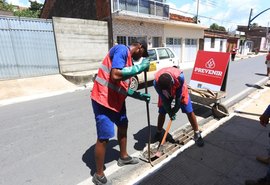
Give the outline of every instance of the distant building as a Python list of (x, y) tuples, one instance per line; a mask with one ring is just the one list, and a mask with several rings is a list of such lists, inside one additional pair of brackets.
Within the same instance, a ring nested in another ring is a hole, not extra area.
[(0, 16), (13, 16), (13, 12), (9, 11), (0, 10)]
[(238, 25), (237, 30), (245, 33), (245, 42), (249, 41), (251, 46), (251, 50), (254, 51), (258, 50), (259, 51), (268, 51), (269, 49), (270, 40), (269, 33), (269, 29), (266, 27), (262, 27), (260, 26), (256, 27), (252, 27), (248, 30), (247, 26), (242, 26)]
[(216, 30), (215, 30), (208, 29), (204, 30), (204, 39), (199, 42), (204, 42), (199, 44), (202, 46), (203, 46), (203, 48), (199, 48), (206, 51), (225, 52), (229, 52), (227, 50), (227, 42), (228, 36), (229, 38), (228, 32)]
[(149, 47), (155, 47), (166, 46), (171, 48), (179, 56), (180, 60), (181, 66), (186, 65), (194, 64), (199, 46), (199, 39), (204, 38), (204, 30), (206, 27), (196, 24), (192, 18), (170, 13), (169, 5), (165, 3), (167, 1), (161, 0), (157, 1), (147, 0), (141, 1), (119, 0), (78, 0), (74, 1), (58, 0), (46, 0), (41, 14), (41, 18), (49, 19), (54, 16), (59, 17), (65, 17), (87, 19), (108, 21), (111, 34), (109, 39), (112, 45), (116, 43), (121, 44), (129, 45), (133, 38), (139, 37), (144, 38), (147, 42)]

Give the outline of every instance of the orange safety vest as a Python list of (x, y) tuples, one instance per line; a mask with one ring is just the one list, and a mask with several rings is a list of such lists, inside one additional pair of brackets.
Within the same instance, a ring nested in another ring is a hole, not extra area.
[[(129, 87), (130, 82), (130, 78), (124, 81), (120, 81), (114, 82), (116, 81), (111, 80), (110, 75), (112, 64), (112, 58), (111, 60), (109, 52), (103, 61), (101, 66), (98, 71), (98, 73), (95, 79), (94, 84), (92, 89), (91, 98), (100, 104), (114, 111), (119, 112), (120, 112), (124, 104), (125, 100), (127, 96), (127, 92)], [(128, 50), (128, 56), (127, 60), (126, 65), (125, 67), (129, 67), (133, 65), (130, 52)]]
[[(176, 90), (182, 86), (181, 103), (187, 105), (189, 97), (188, 93), (188, 89), (185, 81), (179, 81), (179, 77), (180, 75), (183, 71), (178, 69), (174, 67), (167, 67), (158, 71), (155, 75), (155, 80), (158, 84), (158, 80), (161, 74), (162, 75), (163, 73), (167, 73), (171, 75), (174, 81), (174, 83), (170, 93), (173, 98), (177, 97), (176, 96)], [(158, 107), (162, 106), (162, 102), (161, 98), (159, 98), (158, 105)]]

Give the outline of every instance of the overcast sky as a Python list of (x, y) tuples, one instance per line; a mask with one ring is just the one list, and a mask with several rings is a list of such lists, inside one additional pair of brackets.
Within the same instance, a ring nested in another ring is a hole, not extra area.
[[(250, 13), (251, 8), (253, 9), (253, 13), (251, 18), (255, 17), (256, 15), (270, 7), (270, 1), (268, 0), (207, 0), (199, 0), (199, 6), (197, 6), (197, 0), (167, 0), (167, 2), (173, 10), (172, 11), (177, 12), (182, 15), (192, 17), (197, 14), (198, 9), (199, 20), (202, 22), (200, 24), (207, 26), (211, 25), (212, 23), (216, 23), (221, 26), (223, 26), (231, 31), (236, 29), (237, 25), (247, 25)], [(252, 23), (257, 23), (261, 26), (266, 26), (270, 25), (270, 10), (269, 10), (257, 17)], [(6, 1), (15, 5), (23, 6), (28, 7), (30, 4), (28, 0), (8, 0)], [(40, 3), (44, 3), (44, 0), (36, 0)], [(189, 14), (185, 14), (186, 11)]]

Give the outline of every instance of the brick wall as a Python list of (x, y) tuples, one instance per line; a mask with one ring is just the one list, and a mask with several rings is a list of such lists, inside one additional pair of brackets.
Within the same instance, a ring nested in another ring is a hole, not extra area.
[[(46, 0), (41, 14), (41, 18), (51, 19), (53, 16), (58, 17), (80, 18), (84, 19), (88, 19), (97, 20), (96, 7), (96, 0), (68, 0), (70, 1), (64, 0)], [(103, 0), (97, 0), (100, 1), (105, 1)]]
[(96, 6), (97, 20), (107, 20), (109, 18), (110, 14), (110, 3), (109, 1), (111, 0), (97, 0), (96, 2)]

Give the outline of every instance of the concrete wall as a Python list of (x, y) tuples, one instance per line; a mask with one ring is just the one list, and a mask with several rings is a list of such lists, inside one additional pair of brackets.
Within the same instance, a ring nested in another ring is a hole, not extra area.
[(191, 38), (195, 39), (203, 38), (204, 36), (204, 30), (202, 29), (183, 27), (172, 25), (165, 25), (164, 29), (164, 33), (165, 37), (170, 37), (187, 38)]
[[(227, 42), (227, 40), (225, 39), (215, 38), (215, 44), (214, 46), (216, 47), (212, 48), (211, 47), (211, 38), (205, 38), (204, 41), (204, 50), (206, 51), (210, 51), (221, 52), (219, 51), (224, 52), (226, 52)], [(223, 45), (221, 49), (220, 47), (220, 43), (221, 39), (223, 41)]]
[(64, 18), (54, 17), (53, 22), (57, 51), (60, 69), (61, 74), (65, 76), (72, 76), (73, 78), (76, 76), (80, 77), (85, 76), (90, 79), (97, 71), (103, 59), (108, 51), (108, 33), (107, 22), (102, 21), (86, 20), (80, 19)]
[[(194, 65), (195, 60), (196, 58), (197, 52), (199, 48), (199, 39), (204, 37), (204, 30), (203, 28), (189, 27), (173, 25), (165, 25), (164, 28), (164, 38), (163, 43), (166, 43), (166, 38), (169, 37), (181, 38), (182, 40), (180, 51), (181, 55), (179, 56), (180, 60), (180, 65), (182, 68), (186, 68)], [(185, 39), (196, 39), (197, 41), (197, 48), (191, 48), (186, 46), (185, 43)]]

